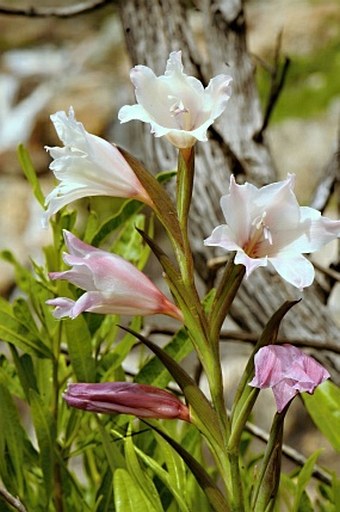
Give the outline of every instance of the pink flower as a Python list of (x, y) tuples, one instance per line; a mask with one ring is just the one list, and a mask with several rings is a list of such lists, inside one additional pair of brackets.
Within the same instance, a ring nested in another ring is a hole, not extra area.
[(175, 51), (170, 54), (164, 75), (157, 77), (151, 69), (145, 66), (139, 65), (133, 68), (130, 74), (131, 80), (135, 88), (135, 93), (138, 105), (124, 106), (120, 109), (118, 116), (122, 123), (137, 119), (150, 124), (152, 133), (157, 137), (166, 136), (171, 143), (179, 148), (188, 148), (194, 145), (197, 140), (207, 141), (207, 129), (224, 111), (231, 94), (230, 83), (232, 79), (229, 75), (219, 75), (213, 78), (205, 89), (200, 81), (194, 77), (186, 75), (183, 70), (181, 51)]
[(311, 253), (320, 249), (323, 245), (340, 236), (340, 221), (335, 221), (322, 216), (319, 211), (308, 207), (300, 207), (293, 191), (295, 180), (295, 175), (288, 175), (287, 179), (258, 188), (249, 183), (238, 185), (232, 175), (230, 179), (229, 193), (221, 198), (221, 206), (226, 222), (214, 229), (210, 237), (205, 240), (205, 245), (221, 247), (229, 251), (236, 251), (235, 263), (245, 265), (247, 278), (257, 267), (266, 266), (269, 262), (279, 274), (287, 281), (300, 289), (312, 284), (315, 274), (313, 264), (304, 257), (302, 253)]
[(190, 422), (190, 417), (188, 408), (175, 396), (167, 391), (153, 386), (126, 382), (110, 382), (108, 383), (75, 383), (69, 384), (63, 397), (69, 406), (94, 412), (101, 413), (113, 413), (130, 414), (142, 418), (171, 419), (179, 419)]
[(66, 205), (78, 199), (90, 196), (110, 196), (128, 198), (134, 198), (151, 205), (151, 200), (130, 166), (116, 147), (105, 140), (86, 131), (82, 124), (75, 119), (74, 112), (71, 106), (67, 117), (65, 112), (61, 111), (50, 116), (60, 140), (64, 143), (64, 147), (46, 147), (53, 159), (50, 167), (59, 183), (46, 198), (47, 210), (45, 214), (45, 223), (54, 214)]
[(182, 314), (178, 308), (166, 298), (164, 294), (151, 282), (149, 278), (130, 263), (116, 255), (91, 246), (76, 238), (72, 233), (64, 231), (65, 242), (70, 254), (64, 253), (64, 261), (73, 268), (63, 272), (53, 272), (49, 274), (51, 280), (64, 279), (86, 291), (77, 301), (62, 297), (48, 300), (47, 304), (55, 306), (54, 317), (59, 318), (67, 316), (73, 319), (85, 311), (106, 314), (139, 315), (165, 314), (181, 321), (183, 320)]
[(267, 388), (272, 388), (276, 403), (278, 412), (281, 412), (290, 400), (299, 393), (304, 392), (313, 393), (316, 387), (331, 376), (326, 369), (311, 357), (307, 355), (292, 345), (286, 344), (284, 345), (269, 345), (262, 348), (255, 354), (255, 376), (249, 385), (260, 389)]

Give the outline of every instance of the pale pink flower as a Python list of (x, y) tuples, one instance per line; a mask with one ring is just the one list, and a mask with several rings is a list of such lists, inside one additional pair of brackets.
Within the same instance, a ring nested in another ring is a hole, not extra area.
[(204, 241), (205, 245), (222, 247), (228, 251), (236, 251), (235, 263), (245, 265), (247, 278), (257, 267), (266, 266), (269, 262), (279, 274), (287, 281), (300, 289), (312, 284), (315, 274), (313, 264), (302, 254), (316, 252), (324, 245), (340, 236), (340, 221), (332, 220), (322, 216), (319, 211), (308, 207), (300, 207), (293, 191), (295, 179), (295, 175), (288, 175), (288, 179), (258, 188), (249, 183), (238, 185), (232, 175), (230, 179), (229, 193), (221, 198), (221, 206), (226, 222), (214, 229), (210, 237)]
[(56, 113), (50, 117), (60, 139), (65, 147), (46, 147), (53, 159), (50, 167), (59, 183), (49, 194), (46, 198), (47, 211), (45, 213), (45, 223), (54, 214), (66, 205), (78, 199), (91, 196), (110, 196), (136, 199), (151, 205), (151, 200), (133, 171), (116, 146), (97, 136), (87, 132), (82, 124), (75, 119), (74, 112), (71, 106), (68, 115), (62, 111)]
[(255, 364), (255, 376), (249, 385), (260, 389), (267, 388), (272, 388), (276, 403), (278, 412), (281, 412), (291, 399), (299, 393), (306, 392), (312, 394), (315, 388), (331, 376), (329, 372), (320, 364), (311, 357), (305, 354), (297, 348), (288, 344), (282, 345), (269, 345), (262, 348), (255, 354), (254, 362)]
[(86, 291), (77, 301), (62, 297), (48, 300), (47, 304), (55, 306), (54, 314), (56, 318), (68, 317), (75, 318), (84, 311), (105, 314), (132, 315), (143, 315), (164, 314), (182, 321), (182, 314), (178, 308), (166, 298), (164, 294), (154, 285), (148, 277), (127, 261), (116, 255), (91, 246), (81, 241), (70, 232), (64, 231), (64, 239), (70, 254), (64, 253), (63, 257), (66, 264), (72, 266), (71, 270), (49, 273), (51, 280), (64, 279)]
[(181, 51), (175, 51), (170, 54), (164, 75), (157, 77), (150, 68), (140, 65), (136, 66), (131, 70), (130, 77), (135, 89), (137, 104), (130, 106), (124, 106), (120, 109), (118, 117), (122, 123), (134, 120), (139, 120), (150, 124), (152, 133), (157, 137), (166, 136), (171, 143), (179, 148), (188, 148), (194, 145), (197, 140), (207, 141), (207, 129), (224, 111), (231, 94), (230, 84), (232, 77), (222, 74), (212, 78), (205, 89), (197, 78), (184, 74), (181, 56)]
[(63, 397), (69, 406), (98, 413), (111, 413), (130, 414), (142, 418), (169, 419), (179, 419), (190, 422), (190, 417), (188, 408), (176, 396), (165, 390), (153, 386), (135, 383), (123, 382), (109, 382), (107, 383), (73, 383), (69, 384)]

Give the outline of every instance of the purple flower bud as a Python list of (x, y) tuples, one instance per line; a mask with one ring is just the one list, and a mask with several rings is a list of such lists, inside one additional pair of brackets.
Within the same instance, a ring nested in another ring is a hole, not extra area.
[(101, 413), (115, 413), (130, 414), (142, 418), (171, 419), (179, 419), (190, 422), (189, 409), (177, 397), (165, 390), (153, 386), (127, 382), (110, 382), (106, 383), (73, 383), (69, 384), (63, 397), (69, 406), (94, 412)]
[(278, 412), (281, 412), (290, 400), (298, 393), (305, 392), (312, 394), (317, 386), (330, 377), (329, 372), (320, 364), (311, 357), (305, 354), (300, 350), (293, 346), (288, 344), (282, 345), (269, 345), (262, 348), (255, 354), (255, 376), (249, 385), (260, 389), (267, 388), (272, 388), (276, 403)]

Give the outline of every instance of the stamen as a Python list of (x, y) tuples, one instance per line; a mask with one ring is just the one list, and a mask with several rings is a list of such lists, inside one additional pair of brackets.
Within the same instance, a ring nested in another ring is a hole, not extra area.
[(170, 107), (170, 112), (172, 117), (176, 117), (176, 119), (180, 129), (189, 131), (191, 129), (190, 126), (191, 121), (190, 116), (190, 109), (186, 108), (182, 100), (171, 95), (167, 95), (169, 100), (176, 100)]
[(256, 257), (257, 253), (258, 247), (262, 239), (266, 240), (270, 245), (273, 245), (273, 241), (272, 236), (270, 229), (268, 225), (266, 225), (264, 221), (267, 215), (267, 211), (265, 211), (253, 220), (252, 224), (255, 228), (252, 233), (250, 239), (244, 248), (245, 252), (250, 256)]

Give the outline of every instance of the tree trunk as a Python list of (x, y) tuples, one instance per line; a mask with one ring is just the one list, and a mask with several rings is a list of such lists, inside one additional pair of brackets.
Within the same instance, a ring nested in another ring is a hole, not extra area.
[[(195, 0), (202, 23), (202, 31), (197, 45), (185, 4), (179, 0), (122, 0), (120, 4), (120, 12), (126, 39), (127, 49), (133, 65), (144, 64), (152, 68), (156, 74), (163, 74), (167, 57), (171, 51), (181, 49), (186, 72), (197, 77), (205, 84), (216, 74), (227, 73), (233, 76), (233, 94), (225, 112), (210, 130), (210, 142), (197, 144), (197, 167), (191, 216), (191, 238), (199, 275), (206, 282), (209, 276), (207, 260), (214, 255), (212, 249), (203, 246), (203, 241), (223, 219), (219, 204), (220, 197), (227, 192), (230, 173), (234, 173), (240, 183), (246, 179), (258, 185), (262, 185), (276, 179), (276, 170), (264, 137), (256, 138), (263, 121), (254, 75), (254, 65), (247, 51), (246, 38), (246, 26), (242, 0)], [(259, 333), (270, 316), (284, 301), (297, 297), (296, 291), (268, 269), (259, 269), (242, 285), (231, 311), (231, 316), (242, 329)], [(340, 348), (340, 333), (325, 304), (325, 293), (317, 282), (303, 293), (303, 299), (287, 316), (283, 322), (280, 334), (288, 338), (318, 340), (321, 348), (325, 343), (336, 343)], [(152, 171), (175, 168), (175, 149), (165, 139), (155, 139), (150, 133), (149, 126), (140, 123), (144, 164)], [(327, 364), (335, 381), (339, 381), (340, 358), (330, 351), (322, 350), (315, 353), (318, 359)], [(131, 144), (130, 151), (135, 150)]]

